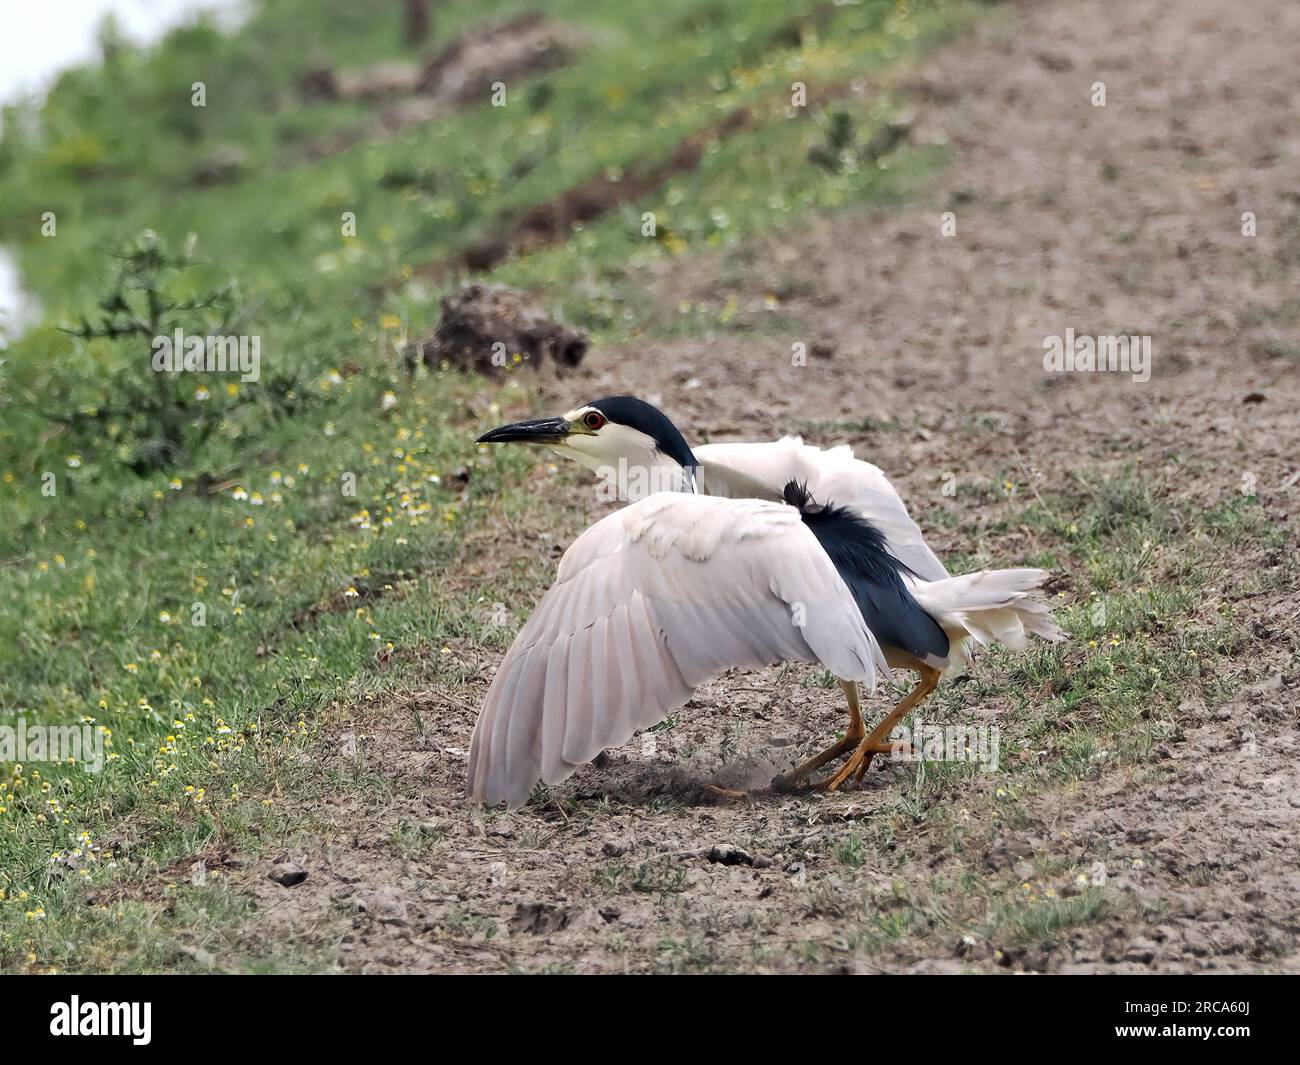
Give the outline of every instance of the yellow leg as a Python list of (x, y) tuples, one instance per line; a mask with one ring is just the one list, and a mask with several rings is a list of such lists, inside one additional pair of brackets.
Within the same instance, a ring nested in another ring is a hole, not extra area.
[(787, 790), (799, 784), (806, 777), (824, 765), (853, 749), (862, 741), (866, 734), (860, 711), (858, 687), (856, 682), (840, 680), (840, 685), (847, 698), (850, 718), (849, 725), (844, 737), (827, 749), (807, 760), (789, 772), (775, 778), (772, 785), (779, 790)]
[(940, 675), (939, 671), (927, 666), (919, 665), (920, 680), (917, 685), (876, 727), (859, 745), (843, 766), (834, 776), (818, 785), (828, 791), (833, 792), (843, 785), (850, 775), (854, 775), (855, 784), (860, 783), (869, 765), (873, 755), (894, 749), (899, 744), (889, 744), (884, 742), (895, 726), (936, 688)]

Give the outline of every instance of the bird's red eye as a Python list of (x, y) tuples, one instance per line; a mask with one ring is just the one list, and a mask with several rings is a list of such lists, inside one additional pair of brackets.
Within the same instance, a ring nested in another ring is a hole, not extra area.
[(583, 417), (583, 423), (590, 431), (597, 431), (606, 423), (606, 419), (600, 412), (592, 410), (586, 413)]

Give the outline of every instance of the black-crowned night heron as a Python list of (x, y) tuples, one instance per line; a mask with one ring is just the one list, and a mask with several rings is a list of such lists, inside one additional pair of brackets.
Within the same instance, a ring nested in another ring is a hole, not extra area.
[[(852, 777), (859, 782), (875, 754), (890, 751), (889, 733), (929, 693), (969, 640), (1023, 647), (1029, 632), (1054, 641), (1062, 638), (1046, 604), (1032, 596), (1048, 574), (1038, 569), (993, 570), (950, 578), (885, 476), (876, 466), (856, 460), (847, 446), (823, 451), (790, 437), (773, 443), (708, 445), (692, 449), (664, 413), (634, 397), (608, 397), (559, 417), (515, 423), (485, 433), (479, 441), (544, 444), (592, 469), (631, 504), (605, 517), (581, 535), (562, 557), (557, 578), (510, 647), (490, 687), (475, 729), (469, 759), (469, 795), (491, 804), (521, 805), (539, 780), (555, 785), (608, 747), (620, 745), (685, 702), (700, 683), (729, 667), (753, 668), (788, 661), (818, 662), (839, 679), (848, 699), (850, 726), (841, 740), (776, 781), (794, 786), (834, 758), (849, 754), (844, 766), (817, 785), (833, 791)], [(857, 684), (873, 687), (892, 667), (916, 670), (919, 684), (869, 733), (861, 718)]]

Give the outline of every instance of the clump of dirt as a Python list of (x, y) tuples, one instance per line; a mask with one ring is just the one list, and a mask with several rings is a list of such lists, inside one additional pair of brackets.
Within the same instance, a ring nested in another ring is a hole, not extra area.
[[(516, 84), (568, 64), (587, 41), (574, 29), (548, 21), (540, 12), (527, 12), (504, 22), (468, 31), (422, 65), (388, 61), (352, 71), (336, 71), (327, 67), (312, 67), (299, 80), (299, 90), (306, 100), (354, 100), (385, 105), (378, 116), (380, 129), (389, 135), (488, 100), (494, 83)], [(333, 154), (365, 139), (374, 139), (376, 130), (368, 127), (349, 130), (313, 144), (307, 154), (316, 158)]]
[(413, 64), (398, 62), (384, 62), (360, 71), (342, 75), (338, 82), (339, 95), (344, 98), (352, 98), (367, 101), (378, 101), (401, 97), (416, 91), (420, 70)]
[(463, 35), (425, 65), (416, 86), (418, 91), (462, 106), (487, 98), (494, 82), (520, 80), (556, 69), (568, 63), (586, 40), (575, 31), (546, 20), (541, 12), (526, 12), (506, 22)]
[(527, 293), (502, 285), (477, 283), (457, 289), (443, 298), (441, 321), (434, 333), (407, 346), (405, 353), (406, 369), (413, 370), (419, 361), (432, 368), (444, 362), (466, 371), (493, 375), (520, 364), (539, 366), (549, 359), (560, 372), (577, 367), (585, 356), (590, 342), (586, 334), (554, 320)]

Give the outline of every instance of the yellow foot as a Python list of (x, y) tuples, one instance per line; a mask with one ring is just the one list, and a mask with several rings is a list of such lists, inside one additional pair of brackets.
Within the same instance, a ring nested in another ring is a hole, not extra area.
[(813, 786), (808, 779), (813, 772), (849, 751), (862, 742), (864, 734), (860, 732), (855, 733), (851, 732), (831, 747), (806, 761), (788, 773), (780, 775), (772, 779), (772, 787), (779, 791), (794, 791)]
[(910, 745), (904, 742), (895, 742), (897, 743), (875, 745), (870, 748), (870, 752), (858, 768), (854, 776), (854, 787), (860, 786), (870, 763), (871, 755), (876, 754), (892, 755), (897, 754), (910, 757), (914, 751)]
[(705, 786), (705, 790), (724, 798), (729, 799), (744, 799), (748, 797), (748, 792), (740, 790), (724, 788), (717, 785), (710, 784)]
[(846, 783), (850, 776), (854, 776), (854, 785), (859, 784), (876, 752), (865, 749), (864, 745), (857, 749), (840, 769), (832, 777), (816, 782), (814, 786), (818, 789), (831, 793), (835, 792)]
[(874, 755), (891, 755), (897, 751), (910, 752), (910, 747), (900, 743), (874, 743), (860, 745), (841, 769), (832, 776), (813, 781), (806, 782), (806, 786), (813, 789), (834, 792), (844, 785), (850, 775), (854, 775), (854, 785), (860, 784)]
[(858, 687), (855, 682), (840, 680), (840, 685), (847, 699), (849, 714), (849, 722), (845, 735), (829, 748), (810, 758), (789, 772), (773, 778), (772, 787), (779, 791), (791, 791), (810, 786), (809, 777), (818, 769), (854, 749), (865, 740), (866, 734), (860, 712)]
[(863, 744), (853, 753), (843, 767), (834, 775), (812, 783), (812, 787), (832, 793), (842, 787), (852, 774), (855, 787), (860, 785), (871, 763), (872, 758), (877, 755), (912, 754), (912, 749), (909, 744), (901, 742)]
[(920, 679), (916, 687), (891, 711), (853, 752), (840, 770), (829, 779), (816, 785), (829, 792), (837, 791), (853, 774), (855, 783), (860, 783), (867, 770), (874, 755), (880, 753), (891, 753), (895, 750), (912, 751), (908, 744), (897, 742), (890, 743), (884, 741), (896, 725), (906, 717), (935, 687), (941, 674), (938, 670), (919, 663), (915, 667), (920, 674)]

